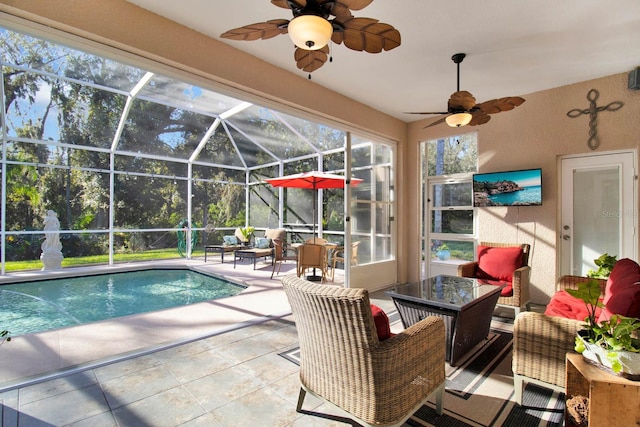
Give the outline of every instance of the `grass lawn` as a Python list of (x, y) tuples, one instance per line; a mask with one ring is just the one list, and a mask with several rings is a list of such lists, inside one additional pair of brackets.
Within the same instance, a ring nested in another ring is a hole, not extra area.
[[(114, 254), (114, 262), (149, 261), (167, 259), (180, 259), (180, 256), (175, 248), (167, 248), (135, 253), (120, 253)], [(83, 257), (64, 258), (62, 262), (62, 267), (69, 267), (85, 265), (104, 264), (108, 264), (109, 260), (109, 255), (95, 255)], [(43, 265), (41, 260), (28, 260), (26, 261), (5, 261), (5, 271), (41, 270)], [(192, 256), (204, 256), (204, 251), (200, 247), (193, 251)]]

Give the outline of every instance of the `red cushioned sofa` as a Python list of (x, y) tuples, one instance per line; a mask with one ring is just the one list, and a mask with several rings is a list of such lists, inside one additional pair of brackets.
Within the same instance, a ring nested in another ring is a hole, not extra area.
[[(524, 382), (530, 382), (563, 392), (565, 388), (565, 353), (574, 352), (576, 332), (583, 328), (586, 311), (584, 302), (570, 296), (564, 289), (576, 289), (578, 284), (590, 280), (586, 277), (574, 276), (563, 276), (558, 281), (556, 290), (544, 313), (530, 312), (522, 312), (516, 318), (514, 324), (514, 340), (512, 365), (516, 403), (521, 403)], [(610, 276), (607, 280), (597, 279), (600, 284), (605, 308), (598, 313), (600, 319), (607, 317), (614, 313), (630, 317), (640, 318), (640, 265), (626, 257), (615, 264)]]

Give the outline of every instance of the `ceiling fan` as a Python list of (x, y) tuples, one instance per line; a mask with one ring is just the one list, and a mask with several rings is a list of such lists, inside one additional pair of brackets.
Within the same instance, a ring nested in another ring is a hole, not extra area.
[(400, 32), (390, 25), (371, 18), (357, 18), (352, 15), (351, 10), (361, 10), (374, 0), (270, 0), (273, 5), (293, 11), (293, 19), (274, 19), (263, 22), (247, 25), (224, 32), (220, 37), (235, 40), (253, 41), (259, 39), (269, 39), (281, 34), (289, 34), (296, 47), (294, 58), (299, 69), (311, 73), (324, 65), (330, 52), (327, 45), (330, 40), (337, 44), (343, 44), (352, 50), (379, 53), (383, 50), (391, 50), (401, 44)]
[(486, 101), (476, 105), (476, 99), (469, 91), (460, 91), (460, 64), (467, 54), (462, 53), (457, 53), (452, 56), (452, 60), (457, 66), (457, 91), (453, 93), (448, 101), (448, 107), (446, 112), (409, 112), (405, 114), (419, 114), (423, 115), (432, 114), (441, 114), (446, 116), (431, 123), (424, 128), (429, 127), (446, 122), (449, 126), (458, 127), (469, 125), (473, 126), (485, 124), (492, 118), (488, 115), (511, 110), (525, 102), (524, 98), (518, 97), (507, 97)]

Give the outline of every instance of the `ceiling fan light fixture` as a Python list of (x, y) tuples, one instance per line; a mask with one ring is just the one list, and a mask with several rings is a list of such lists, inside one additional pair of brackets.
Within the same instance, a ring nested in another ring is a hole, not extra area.
[(333, 31), (333, 25), (326, 19), (319, 16), (308, 14), (310, 15), (300, 15), (291, 20), (288, 25), (288, 34), (296, 46), (302, 49), (309, 50), (317, 50), (325, 47), (331, 38)]
[(464, 112), (462, 113), (458, 113), (452, 114), (446, 117), (445, 120), (448, 125), (452, 127), (459, 127), (468, 125), (472, 119), (472, 114)]

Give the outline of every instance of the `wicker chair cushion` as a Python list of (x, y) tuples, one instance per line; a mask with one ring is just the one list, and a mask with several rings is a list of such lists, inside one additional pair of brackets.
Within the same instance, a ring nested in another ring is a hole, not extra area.
[(513, 272), (523, 265), (523, 252), (521, 247), (500, 247), (478, 246), (478, 263), (477, 278), (482, 279), (512, 282)]
[(237, 245), (238, 243), (238, 241), (235, 235), (224, 235), (223, 238), (224, 244), (227, 245)]
[(259, 249), (266, 249), (270, 247), (271, 245), (271, 239), (269, 238), (259, 237), (255, 239), (255, 247)]
[(370, 304), (379, 341), (383, 341), (391, 337), (396, 334), (391, 333), (389, 319), (385, 312), (379, 307), (373, 304)]
[[(564, 290), (560, 290), (554, 294), (546, 308), (544, 314), (551, 316), (559, 317), (581, 321), (584, 321), (588, 314), (586, 306), (584, 302), (572, 296)], [(601, 310), (598, 306), (596, 309), (596, 317), (600, 316)]]
[(618, 314), (629, 317), (640, 318), (640, 277), (640, 265), (631, 259), (626, 258), (617, 261), (608, 279), (603, 300), (605, 307), (600, 316), (599, 321), (607, 319), (613, 314)]

